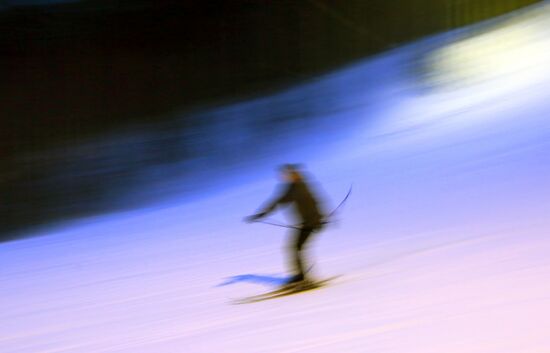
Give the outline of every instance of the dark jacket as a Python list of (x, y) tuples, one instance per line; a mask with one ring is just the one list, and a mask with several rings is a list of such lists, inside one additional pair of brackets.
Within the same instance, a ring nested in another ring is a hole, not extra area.
[(281, 195), (276, 198), (266, 207), (262, 213), (265, 215), (273, 211), (278, 205), (293, 204), (295, 213), (300, 219), (304, 226), (317, 227), (321, 225), (323, 221), (323, 214), (320, 212), (318, 202), (315, 198), (306, 184), (302, 179), (291, 183), (286, 184)]

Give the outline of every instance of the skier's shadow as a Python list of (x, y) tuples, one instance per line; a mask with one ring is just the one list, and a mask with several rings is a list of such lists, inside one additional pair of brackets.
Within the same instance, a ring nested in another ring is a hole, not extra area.
[(223, 282), (217, 285), (217, 287), (225, 286), (243, 282), (259, 284), (276, 287), (281, 286), (290, 279), (290, 277), (284, 276), (263, 275), (253, 274), (243, 274), (245, 275), (240, 275), (229, 277)]

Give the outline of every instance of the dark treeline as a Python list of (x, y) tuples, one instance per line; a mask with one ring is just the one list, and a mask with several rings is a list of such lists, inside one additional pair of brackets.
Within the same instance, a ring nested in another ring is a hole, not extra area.
[[(0, 159), (0, 199), (4, 221), (0, 222), (0, 234), (47, 221), (52, 217), (45, 209), (57, 203), (66, 202), (69, 196), (60, 198), (56, 191), (37, 193), (27, 187), (29, 182), (36, 183), (52, 171), (47, 162), (36, 156), (50, 149), (69, 148), (83, 139), (93, 140), (109, 132), (128, 126), (161, 122), (174, 117), (174, 113), (197, 107), (265, 93), (308, 78), (314, 75), (420, 37), (484, 20), (536, 2), (532, 0), (364, 0), (330, 1), (326, 0), (230, 1), (130, 1), (90, 0), (46, 7), (4, 7), (0, 14)], [(64, 195), (94, 194), (94, 189), (67, 186)], [(89, 206), (85, 213), (99, 212), (103, 207)], [(121, 183), (114, 181), (112, 189)]]

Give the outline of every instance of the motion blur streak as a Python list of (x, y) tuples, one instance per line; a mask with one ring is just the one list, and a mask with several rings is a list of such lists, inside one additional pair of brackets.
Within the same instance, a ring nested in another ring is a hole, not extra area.
[(546, 79), (550, 74), (550, 41), (549, 36), (550, 26), (550, 20), (544, 12), (537, 13), (527, 12), (522, 15), (517, 15), (504, 22), (497, 25), (485, 33), (468, 37), (435, 52), (430, 59), (433, 65), (431, 78), (434, 84), (468, 89), (476, 85), (482, 85), (485, 90), (501, 92), (503, 90), (516, 90)]
[[(272, 111), (303, 114), (301, 106), (282, 103), (308, 101), (309, 115), (319, 116), (320, 126), (310, 129), (291, 128), (292, 143), (287, 143), (288, 134), (280, 133), (271, 147), (258, 154), (241, 153), (245, 163), (213, 191), (192, 201), (173, 199), (163, 207), (102, 216), (61, 227), (44, 236), (0, 244), (0, 351), (17, 353), (58, 352), (116, 352), (255, 353), (328, 352), (487, 353), (550, 353), (550, 258), (550, 220), (547, 213), (550, 200), (550, 78), (548, 72), (550, 3), (543, 3), (512, 16), (413, 43), (272, 96), (212, 110), (210, 114), (249, 114), (247, 118), (278, 118)], [(288, 160), (304, 162), (323, 187), (327, 199), (337, 204), (353, 182), (354, 191), (341, 214), (341, 226), (328, 228), (317, 241), (313, 256), (315, 276), (344, 275), (332, 286), (299, 295), (247, 305), (229, 306), (230, 299), (259, 293), (280, 282), (285, 267), (279, 251), (283, 241), (280, 228), (240, 222), (271, 191), (275, 176), (271, 166)], [(161, 186), (150, 183), (151, 193)]]

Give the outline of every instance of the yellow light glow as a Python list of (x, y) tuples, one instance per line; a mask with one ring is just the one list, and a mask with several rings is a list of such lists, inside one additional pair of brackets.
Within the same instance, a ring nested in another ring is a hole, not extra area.
[(524, 14), (512, 19), (485, 33), (462, 40), (435, 52), (429, 59), (431, 67), (429, 81), (435, 86), (451, 88), (457, 88), (470, 87), (474, 85), (490, 85), (489, 89), (500, 91), (510, 88), (516, 89), (520, 86), (525, 86), (550, 78), (550, 6), (545, 5), (542, 10)]

